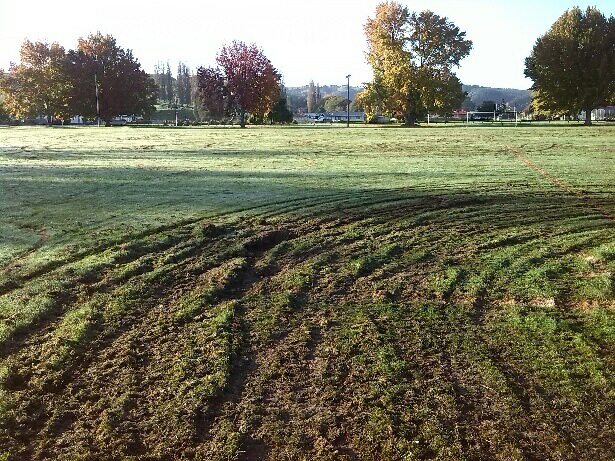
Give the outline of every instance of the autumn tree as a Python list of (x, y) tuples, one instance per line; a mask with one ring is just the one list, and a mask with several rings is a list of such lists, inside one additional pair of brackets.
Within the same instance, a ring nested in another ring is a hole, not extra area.
[(417, 118), (429, 111), (448, 112), (460, 106), (465, 97), (460, 81), (452, 71), (471, 50), (472, 42), (465, 39), (465, 32), (461, 32), (452, 22), (429, 11), (411, 14), (407, 8), (392, 0), (377, 5), (375, 18), (369, 19), (365, 25), (365, 31), (368, 44), (367, 60), (373, 70), (373, 79), (360, 94), (357, 102), (369, 113), (380, 111), (388, 112), (403, 118), (406, 125), (414, 125)]
[(247, 113), (251, 113), (258, 119), (262, 119), (278, 99), (281, 86), (281, 76), (261, 50), (255, 44), (247, 45), (242, 42), (235, 41), (231, 44), (224, 46), (218, 54), (216, 60), (219, 67), (207, 69), (198, 69), (198, 84), (201, 103), (216, 108), (223, 106), (226, 110), (239, 116), (241, 127), (245, 127)]
[(600, 105), (605, 105), (614, 100), (615, 92), (615, 18), (611, 17), (607, 19), (598, 9), (589, 7), (584, 12), (578, 8), (567, 10), (551, 27), (547, 33), (537, 39), (531, 54), (525, 61), (525, 75), (533, 80), (533, 89), (539, 97), (534, 99), (533, 104), (537, 111), (578, 113), (579, 109), (585, 111), (585, 124), (591, 125), (591, 110)]
[[(559, 112), (553, 110), (547, 109), (541, 97), (540, 92), (536, 90), (532, 90), (530, 103), (528, 108), (528, 112), (532, 114), (536, 118), (540, 119), (545, 118), (552, 116)], [(558, 113), (562, 114), (571, 115), (568, 110)]]
[(69, 97), (71, 86), (66, 70), (67, 64), (65, 49), (56, 43), (31, 42), (26, 40), (21, 47), (20, 54), (21, 61), (17, 64), (12, 63), (7, 74), (2, 78), (0, 90), (3, 96), (3, 103), (5, 110), (15, 118), (20, 118), (45, 114), (50, 124), (54, 118), (65, 119), (70, 118), (71, 110), (69, 103)]
[[(3, 104), (3, 99), (1, 91), (0, 94), (0, 122), (5, 121), (9, 119), (9, 115), (5, 108)], [(4, 77), (2, 69), (0, 69), (0, 89), (2, 85), (2, 81)]]
[(155, 83), (141, 68), (140, 64), (133, 56), (131, 50), (125, 50), (117, 45), (115, 39), (109, 35), (103, 36), (100, 32), (85, 39), (79, 38), (77, 50), (72, 50), (68, 53), (70, 62), (70, 74), (72, 86), (72, 106), (74, 113), (87, 117), (96, 117), (96, 106), (94, 97), (95, 81), (98, 86), (100, 106), (100, 117), (108, 124), (114, 116), (122, 114), (132, 114), (146, 116), (153, 112), (157, 89)]
[(197, 70), (197, 89), (195, 93), (195, 107), (199, 108), (198, 112), (200, 117), (206, 116), (213, 117), (218, 117), (223, 115), (229, 111), (229, 104), (230, 100), (222, 71), (217, 68), (204, 68), (202, 67)]

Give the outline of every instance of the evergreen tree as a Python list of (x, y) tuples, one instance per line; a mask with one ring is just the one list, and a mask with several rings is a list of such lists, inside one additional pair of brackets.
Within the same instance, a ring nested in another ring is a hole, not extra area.
[(183, 64), (183, 72), (182, 76), (183, 80), (184, 96), (184, 104), (190, 105), (192, 101), (191, 97), (192, 93), (192, 74), (190, 68)]
[(272, 123), (291, 123), (293, 120), (293, 116), (287, 105), (287, 100), (286, 96), (282, 96), (273, 106), (267, 115), (267, 119)]
[(291, 123), (293, 120), (293, 115), (288, 106), (287, 98), (286, 89), (282, 86), (280, 90), (279, 95), (276, 102), (275, 101), (266, 116), (271, 124), (276, 123)]
[(191, 103), (191, 80), (192, 78), (190, 70), (185, 64), (180, 61), (178, 65), (177, 75), (176, 80), (176, 88), (177, 96), (179, 103), (183, 105), (187, 105)]
[(307, 112), (309, 113), (313, 113), (316, 109), (316, 91), (313, 80), (311, 80), (307, 88)]
[(317, 83), (316, 89), (315, 102), (315, 106), (314, 111), (317, 112), (323, 112), (325, 111), (324, 102), (323, 96), (322, 96), (319, 83), (318, 85)]
[(169, 62), (167, 60), (166, 66), (165, 81), (166, 99), (169, 103), (173, 103), (175, 94), (173, 82), (173, 77), (171, 71)]
[(158, 87), (158, 102), (167, 101), (167, 90), (165, 68), (164, 64), (160, 61), (156, 63), (154, 70), (154, 80)]

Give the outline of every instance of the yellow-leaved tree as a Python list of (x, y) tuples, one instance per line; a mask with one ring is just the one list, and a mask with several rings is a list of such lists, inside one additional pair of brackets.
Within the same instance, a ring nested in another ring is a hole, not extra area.
[(65, 49), (56, 43), (33, 42), (25, 40), (20, 51), (21, 62), (18, 64), (12, 63), (9, 70), (0, 83), (0, 91), (3, 97), (3, 103), (5, 110), (15, 118), (22, 118), (33, 116), (46, 115), (50, 124), (54, 118), (65, 119), (71, 116), (68, 100), (71, 88), (70, 82), (66, 74), (67, 63)]
[(357, 97), (357, 103), (364, 108), (368, 116), (380, 112), (385, 112), (402, 118), (407, 126), (415, 126), (416, 119), (430, 111), (445, 113), (460, 107), (465, 97), (461, 83), (452, 70), (468, 55), (472, 47), (472, 42), (465, 39), (465, 33), (446, 18), (437, 15), (430, 11), (423, 11), (419, 13), (410, 13), (407, 8), (394, 1), (378, 4), (374, 19), (370, 18), (365, 25), (365, 32), (368, 44), (367, 60), (373, 70), (373, 79)]

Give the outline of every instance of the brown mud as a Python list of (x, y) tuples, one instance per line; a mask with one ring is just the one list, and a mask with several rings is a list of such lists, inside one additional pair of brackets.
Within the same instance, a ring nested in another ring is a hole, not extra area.
[[(420, 197), (408, 189), (393, 197), (379, 196), (367, 205), (349, 202), (343, 212), (323, 213), (316, 208), (302, 211), (303, 218), (276, 216), (185, 223), (142, 238), (91, 251), (112, 255), (83, 272), (72, 260), (20, 278), (19, 283), (5, 289), (5, 296), (30, 297), (43, 294), (53, 301), (50, 308), (7, 334), (1, 349), (0, 456), (6, 459), (272, 460), (289, 459), (347, 460), (418, 459), (608, 459), (615, 456), (614, 370), (614, 344), (592, 324), (592, 311), (565, 311), (566, 303), (574, 298), (574, 284), (567, 282), (552, 305), (538, 306), (511, 284), (528, 270), (520, 261), (538, 265), (573, 253), (562, 248), (540, 257), (530, 254), (537, 239), (545, 239), (545, 229), (510, 237), (521, 223), (532, 230), (549, 199), (533, 198), (446, 196)], [(580, 213), (574, 195), (560, 202), (550, 220), (567, 219)], [(591, 220), (579, 221), (592, 230), (608, 224)], [(40, 281), (45, 278), (62, 281), (50, 291)], [(609, 316), (612, 299), (596, 303)], [(498, 220), (504, 206), (507, 220)]]

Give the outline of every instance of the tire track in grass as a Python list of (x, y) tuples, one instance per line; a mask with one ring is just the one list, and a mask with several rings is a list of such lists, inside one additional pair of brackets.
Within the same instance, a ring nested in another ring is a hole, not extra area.
[(25, 259), (32, 253), (44, 245), (49, 238), (48, 234), (44, 228), (36, 228), (25, 226), (23, 227), (34, 231), (39, 237), (38, 241), (34, 245), (29, 248), (25, 250), (19, 255), (11, 261), (1, 266), (0, 267), (0, 274), (7, 272), (15, 266), (20, 262)]
[[(202, 223), (230, 220), (240, 218), (245, 218), (245, 213), (273, 206), (277, 207), (311, 200), (315, 197), (304, 197), (295, 199), (287, 199), (280, 201), (239, 208), (235, 210), (182, 220), (148, 229), (135, 233), (127, 234), (119, 238), (106, 241), (101, 244), (92, 246), (69, 256), (46, 263), (25, 274), (13, 274), (10, 280), (0, 283), (0, 296), (22, 287), (25, 282), (50, 273), (62, 267), (105, 252), (114, 247), (137, 240), (179, 230), (183, 228), (189, 229), (193, 226)], [(11, 261), (7, 265), (16, 264)], [(5, 271), (0, 269), (0, 273)], [(27, 256), (33, 253), (31, 251)]]
[[(108, 324), (105, 329), (110, 330), (94, 342), (95, 350), (87, 353), (88, 359), (84, 362), (80, 360), (74, 361), (61, 374), (68, 379), (68, 383), (62, 384), (56, 392), (60, 391), (68, 384), (80, 379), (79, 376), (93, 369), (100, 368), (101, 357), (108, 356), (109, 361), (116, 362), (115, 350), (128, 350), (118, 345), (125, 342), (122, 338), (126, 339), (131, 344), (136, 342), (143, 343), (146, 337), (153, 338), (147, 334), (135, 336), (134, 331), (141, 330), (147, 332), (148, 328), (158, 323), (154, 320), (160, 315), (164, 316), (164, 305), (160, 301), (177, 290), (183, 282), (176, 278), (168, 288), (166, 282), (161, 281), (166, 288), (161, 291), (157, 284), (153, 284), (147, 288), (149, 295), (145, 293), (138, 297), (144, 301), (138, 305), (134, 304), (130, 309), (129, 319), (120, 314), (118, 320), (121, 324), (119, 329)], [(247, 262), (240, 268), (240, 272), (228, 279), (213, 295), (217, 300), (241, 298), (243, 292), (257, 280), (257, 275), (252, 271), (253, 262), (257, 260), (272, 247), (289, 235), (274, 230), (263, 234), (258, 234), (245, 240), (242, 245), (247, 251), (251, 262)], [(29, 424), (30, 428), (41, 427), (46, 418), (42, 417), (38, 424)], [(50, 408), (46, 412), (47, 416), (54, 410)], [(138, 312), (144, 314), (143, 318), (139, 318)], [(92, 395), (97, 394), (92, 388)], [(23, 351), (27, 356), (28, 350)], [(42, 390), (46, 387), (43, 383)], [(227, 245), (233, 245), (232, 241)]]
[[(109, 255), (106, 261), (87, 269), (83, 275), (62, 274), (60, 286), (53, 293), (49, 293), (53, 300), (48, 308), (32, 313), (25, 323), (15, 324), (13, 328), (4, 331), (5, 337), (1, 344), (0, 357), (4, 357), (12, 351), (17, 350), (27, 338), (41, 329), (46, 330), (48, 326), (58, 322), (71, 306), (98, 293), (103, 293), (113, 286), (119, 283), (128, 283), (133, 277), (137, 277), (154, 270), (156, 263), (154, 259), (155, 255), (174, 254), (174, 249), (185, 247), (189, 234), (178, 238), (169, 238), (162, 241), (152, 242), (144, 248), (136, 246), (134, 251), (124, 252), (123, 248), (118, 248), (116, 252)], [(45, 295), (43, 287), (41, 292), (25, 293), (21, 296), (33, 297)], [(198, 242), (191, 251), (196, 252), (208, 241)]]
[(581, 192), (574, 189), (563, 182), (558, 178), (537, 165), (533, 162), (524, 154), (506, 145), (506, 149), (529, 167), (551, 182), (553, 184), (568, 193), (575, 196), (591, 208), (600, 213), (610, 220), (615, 221), (615, 214), (602, 207), (589, 197)]
[[(421, 203), (416, 196), (401, 197), (393, 190), (364, 200), (361, 194), (336, 202), (343, 210), (320, 214), (314, 201), (306, 201), (308, 216), (284, 219), (284, 211), (270, 220), (250, 217), (229, 226), (229, 237), (195, 252), (204, 257), (220, 251), (227, 258), (245, 258), (235, 282), (212, 298), (215, 305), (188, 310), (177, 322), (182, 329), (171, 333), (159, 327), (178, 310), (174, 299), (199, 285), (191, 271), (190, 234), (164, 257), (164, 266), (175, 267), (179, 275), (172, 285), (163, 285), (159, 299), (129, 308), (126, 330), (109, 327), (109, 334), (122, 333), (102, 349), (92, 348), (92, 365), (79, 364), (76, 381), (69, 381), (69, 386), (85, 385), (89, 392), (79, 395), (94, 401), (102, 388), (117, 387), (114, 397), (80, 411), (80, 404), (66, 412), (56, 411), (69, 393), (32, 395), (30, 403), (47, 398), (53, 401), (41, 432), (26, 434), (34, 440), (24, 458), (75, 454), (81, 444), (91, 456), (108, 457), (145, 454), (158, 460), (172, 453), (189, 458), (205, 453), (211, 459), (270, 459), (274, 456), (328, 458), (401, 459), (402, 446), (417, 457), (453, 457), (473, 459), (531, 457), (540, 451), (557, 453), (570, 430), (577, 439), (582, 429), (592, 427), (582, 414), (576, 427), (566, 428), (567, 417), (550, 415), (544, 400), (533, 401), (510, 385), (535, 386), (542, 378), (531, 369), (496, 366), (511, 356), (502, 353), (486, 326), (491, 318), (493, 290), (501, 269), (498, 258), (487, 268), (475, 258), (482, 252), (516, 249), (501, 258), (538, 257), (541, 263), (593, 245), (592, 239), (578, 243), (578, 225), (587, 230), (582, 219), (560, 230), (555, 222), (569, 220), (569, 215), (555, 212), (572, 204), (557, 206), (544, 229), (540, 219), (525, 219), (539, 208), (539, 203), (525, 209), (520, 202), (496, 213), (496, 201), (485, 216), (461, 197), (436, 197)], [(417, 316), (410, 307), (401, 312), (374, 307), (375, 290), (391, 288), (393, 304), (407, 305), (422, 298), (440, 306)], [(233, 305), (215, 336), (203, 335), (196, 346), (213, 351), (211, 356), (192, 349), (195, 336), (228, 301)], [(192, 381), (206, 381), (209, 375), (197, 366), (211, 360), (223, 368), (211, 391), (187, 395)], [(353, 329), (358, 318), (362, 325), (348, 350), (340, 352), (340, 328)], [(160, 370), (171, 367), (173, 357), (186, 362), (178, 382), (172, 385)], [(549, 422), (544, 439), (535, 443), (516, 429), (519, 424), (528, 426), (527, 437), (539, 437), (539, 419)], [(548, 239), (566, 238), (548, 245), (547, 252), (531, 254), (546, 230)], [(421, 262), (403, 255), (427, 248), (434, 259)], [(363, 271), (356, 263), (357, 251), (377, 262)], [(98, 437), (97, 426), (113, 429), (95, 444), (87, 437)], [(446, 276), (436, 288), (429, 284), (430, 274)], [(380, 256), (393, 241), (398, 246), (389, 259)], [(564, 399), (557, 408), (570, 413), (576, 407)], [(168, 413), (156, 409), (165, 391)], [(354, 313), (348, 314), (343, 302), (354, 302)], [(389, 287), (388, 282), (400, 271), (406, 272)], [(36, 354), (36, 349), (23, 350), (24, 359)], [(470, 293), (469, 276), (479, 277)], [(46, 345), (52, 342), (42, 333), (36, 336)], [(117, 283), (131, 285), (132, 277)], [(519, 225), (530, 230), (515, 233)], [(335, 255), (321, 260), (319, 253)], [(65, 415), (66, 431), (60, 422)]]
[(137, 240), (179, 229), (184, 226), (188, 226), (203, 220), (202, 217), (197, 219), (184, 220), (170, 225), (160, 226), (134, 234), (127, 234), (122, 238), (109, 240), (99, 245), (94, 245), (84, 250), (64, 258), (57, 259), (48, 263), (44, 264), (25, 274), (14, 274), (10, 281), (5, 282), (0, 285), (0, 295), (3, 295), (23, 286), (23, 284), (33, 279), (50, 273), (69, 264), (75, 263), (92, 256), (98, 255), (103, 253), (114, 247)]
[[(90, 297), (102, 292), (119, 283), (128, 283), (132, 277), (155, 270), (148, 261), (153, 262), (157, 256), (167, 254), (165, 261), (172, 262), (179, 259), (184, 264), (188, 262), (186, 258), (200, 251), (207, 245), (212, 252), (215, 248), (230, 248), (232, 244), (232, 237), (226, 237), (224, 233), (233, 232), (233, 227), (221, 226), (215, 237), (196, 239), (190, 229), (178, 236), (166, 236), (161, 246), (160, 241), (148, 242), (143, 249), (140, 245), (135, 247), (137, 251), (129, 251), (126, 255), (123, 248), (118, 248), (116, 252), (108, 257), (109, 261), (96, 269), (95, 273), (89, 273), (88, 280), (81, 280), (81, 277), (67, 279), (58, 292), (65, 293), (60, 297), (56, 297), (53, 306), (53, 313), (49, 309), (39, 312), (28, 324), (21, 325), (13, 330), (3, 343), (2, 357), (20, 348), (23, 342), (39, 330), (47, 331), (62, 320), (63, 315), (71, 309), (71, 305), (76, 303), (85, 296)], [(130, 265), (140, 260), (146, 260), (146, 267), (130, 269)], [(322, 225), (317, 223), (311, 230), (305, 228), (301, 231), (306, 235), (310, 232), (318, 232)], [(26, 332), (28, 326), (27, 334), (19, 336), (20, 331)], [(239, 228), (235, 227), (234, 232), (239, 232)], [(125, 266), (129, 271), (123, 271)]]
[[(198, 451), (204, 452), (207, 459), (230, 459), (237, 456), (241, 459), (263, 459), (272, 452), (268, 447), (269, 437), (277, 437), (278, 431), (284, 431), (275, 424), (277, 410), (284, 413), (282, 400), (295, 402), (288, 414), (287, 428), (298, 421), (292, 415), (304, 408), (305, 397), (299, 397), (300, 391), (290, 378), (298, 368), (298, 361), (313, 360), (315, 350), (322, 340), (319, 329), (321, 313), (309, 307), (308, 295), (319, 268), (324, 267), (328, 258), (316, 254), (299, 263), (288, 255), (294, 252), (286, 245), (281, 252), (276, 250), (277, 261), (267, 257), (262, 259), (266, 265), (275, 264), (278, 268), (270, 277), (262, 278), (248, 296), (243, 299), (247, 340), (242, 361), (231, 383), (209, 412), (206, 423), (199, 429), (201, 444)], [(257, 404), (270, 409), (260, 414), (268, 423), (264, 426), (253, 419), (252, 408)], [(296, 441), (287, 439), (287, 448), (292, 451)], [(290, 385), (294, 390), (290, 393), (280, 391)], [(306, 384), (311, 378), (305, 377)]]
[[(194, 226), (186, 227), (183, 223), (172, 235), (162, 234), (162, 239), (144, 242), (145, 248), (141, 248), (139, 244), (131, 243), (128, 248), (128, 254), (123, 254), (126, 250), (120, 245), (115, 245), (116, 251), (107, 257), (109, 261), (96, 269), (96, 273), (87, 276), (95, 279), (86, 281), (91, 285), (88, 291), (91, 296), (97, 291), (104, 290), (105, 285), (92, 283), (105, 278), (110, 271), (117, 271), (120, 267), (128, 265), (139, 259), (162, 252), (173, 253), (173, 248), (181, 249), (182, 245), (190, 245), (194, 238), (193, 234)], [(73, 278), (66, 275), (67, 279), (60, 288), (60, 292), (70, 293), (81, 288), (84, 282), (78, 278)], [(68, 301), (65, 295), (60, 298), (54, 298), (52, 310), (60, 315), (65, 312)], [(45, 320), (40, 326), (44, 327), (48, 323), (56, 319), (56, 315), (47, 318), (51, 312), (49, 308), (36, 314), (31, 320), (37, 323), (39, 319)], [(19, 348), (20, 341), (15, 341), (14, 332), (23, 331), (26, 326), (32, 326), (32, 322), (15, 328), (5, 340), (11, 339), (11, 350)], [(197, 251), (209, 242), (217, 246), (217, 241), (205, 240), (189, 251), (193, 252)], [(3, 295), (5, 296), (22, 287), (16, 287)], [(146, 238), (159, 235), (151, 232)], [(2, 354), (6, 355), (9, 351), (3, 349)], [(219, 228), (224, 233), (226, 228), (223, 226)], [(39, 276), (33, 280), (41, 280)], [(69, 264), (75, 264), (82, 259)], [(91, 255), (86, 257), (95, 257)]]

